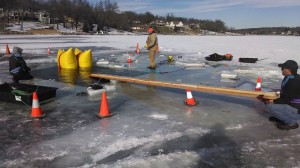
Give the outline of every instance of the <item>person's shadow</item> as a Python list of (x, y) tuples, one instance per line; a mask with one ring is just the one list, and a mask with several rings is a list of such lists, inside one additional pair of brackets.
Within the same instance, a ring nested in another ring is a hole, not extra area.
[(241, 152), (240, 148), (237, 143), (232, 140), (227, 136), (226, 136), (224, 132), (224, 128), (221, 124), (217, 124), (212, 127), (210, 132), (200, 137), (196, 143), (195, 144), (194, 148), (199, 150), (200, 159), (196, 167), (224, 167), (222, 168), (231, 167), (242, 167), (241, 156)]
[[(241, 155), (241, 151), (239, 146), (224, 133), (224, 126), (220, 124), (216, 124), (210, 129), (210, 131), (203, 135), (199, 134), (193, 135), (192, 136), (186, 135), (180, 137), (166, 142), (156, 147), (152, 148), (149, 152), (150, 155), (155, 155), (172, 153), (180, 151), (184, 152), (185, 151), (194, 151), (199, 155), (199, 159), (197, 163), (196, 162), (194, 168), (211, 168), (220, 167), (224, 168), (229, 167), (242, 167), (242, 163), (240, 159)], [(159, 153), (159, 149), (163, 149), (163, 152)]]
[(97, 161), (97, 164), (101, 164), (112, 163), (117, 160), (121, 160), (127, 157), (131, 156), (142, 155), (146, 154), (149, 156), (158, 156), (162, 154), (166, 155), (179, 152), (185, 153), (186, 151), (195, 152), (198, 156), (198, 161), (188, 166), (191, 168), (213, 168), (220, 167), (224, 168), (241, 167), (243, 166), (241, 159), (242, 154), (239, 146), (224, 133), (224, 127), (220, 124), (216, 124), (206, 133), (188, 133), (188, 130), (184, 132), (184, 135), (174, 139), (168, 140), (163, 140), (151, 145), (147, 144), (140, 145), (126, 150), (122, 150), (111, 155), (101, 160)]

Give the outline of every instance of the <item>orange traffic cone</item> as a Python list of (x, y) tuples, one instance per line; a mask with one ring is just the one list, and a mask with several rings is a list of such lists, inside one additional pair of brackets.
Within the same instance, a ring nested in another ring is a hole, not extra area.
[(157, 48), (156, 53), (157, 53), (161, 52), (159, 50), (159, 46), (157, 42)]
[(49, 56), (51, 53), (49, 46), (47, 52)]
[(6, 55), (12, 54), (10, 52), (9, 46), (8, 48), (8, 44), (6, 44)]
[(132, 54), (128, 54), (128, 58), (127, 62), (130, 63), (132, 63), (132, 59), (131, 58)]
[(261, 78), (259, 77), (257, 78), (257, 82), (256, 86), (255, 91), (261, 91)]
[(108, 103), (106, 97), (106, 92), (102, 92), (102, 94), (101, 105), (99, 114), (97, 115), (99, 118), (103, 118), (110, 117), (114, 115), (114, 113), (110, 113)]
[(136, 54), (140, 54), (139, 44), (137, 42), (136, 50)]
[(186, 106), (187, 105), (193, 106), (197, 104), (197, 103), (194, 99), (190, 90), (191, 89), (187, 89), (186, 91), (187, 95), (187, 98), (185, 104), (186, 102)]
[(31, 117), (36, 118), (40, 118), (46, 115), (41, 111), (40, 107), (38, 97), (36, 92), (33, 92), (32, 106), (32, 110)]

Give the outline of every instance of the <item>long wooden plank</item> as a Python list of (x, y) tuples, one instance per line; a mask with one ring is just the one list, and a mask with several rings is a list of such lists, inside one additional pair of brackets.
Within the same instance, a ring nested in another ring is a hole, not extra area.
[(249, 97), (256, 97), (259, 95), (264, 95), (264, 97), (268, 99), (273, 99), (271, 100), (278, 98), (278, 95), (274, 92), (267, 92), (255, 91), (241, 90), (230, 88), (222, 88), (209, 86), (199, 85), (180, 83), (166, 82), (142, 79), (138, 78), (126, 77), (112, 75), (102, 74), (91, 74), (90, 77), (98, 78), (102, 78), (120, 81), (133, 83), (138, 84), (150, 85), (157, 86), (173, 88), (184, 89), (188, 89), (196, 91), (212, 93), (238, 96)]

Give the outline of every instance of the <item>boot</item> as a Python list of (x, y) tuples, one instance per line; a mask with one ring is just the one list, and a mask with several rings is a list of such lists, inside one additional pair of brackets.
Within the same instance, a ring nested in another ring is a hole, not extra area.
[(18, 84), (19, 82), (19, 80), (14, 76), (12, 79), (14, 84)]
[(299, 127), (298, 123), (293, 124), (293, 125), (286, 124), (282, 123), (284, 124), (278, 124), (277, 127), (278, 129), (285, 130), (295, 129)]
[(271, 116), (270, 118), (269, 116), (269, 121), (271, 122), (275, 122), (279, 124), (284, 124), (281, 120), (275, 117)]
[(157, 68), (155, 67), (148, 66), (147, 68), (149, 69), (153, 69), (153, 70)]

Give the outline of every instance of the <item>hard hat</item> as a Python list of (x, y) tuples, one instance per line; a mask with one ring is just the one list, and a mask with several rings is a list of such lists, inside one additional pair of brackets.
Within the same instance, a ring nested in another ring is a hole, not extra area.
[(147, 31), (148, 31), (149, 35), (151, 33), (153, 33), (153, 28), (151, 27), (149, 27)]

